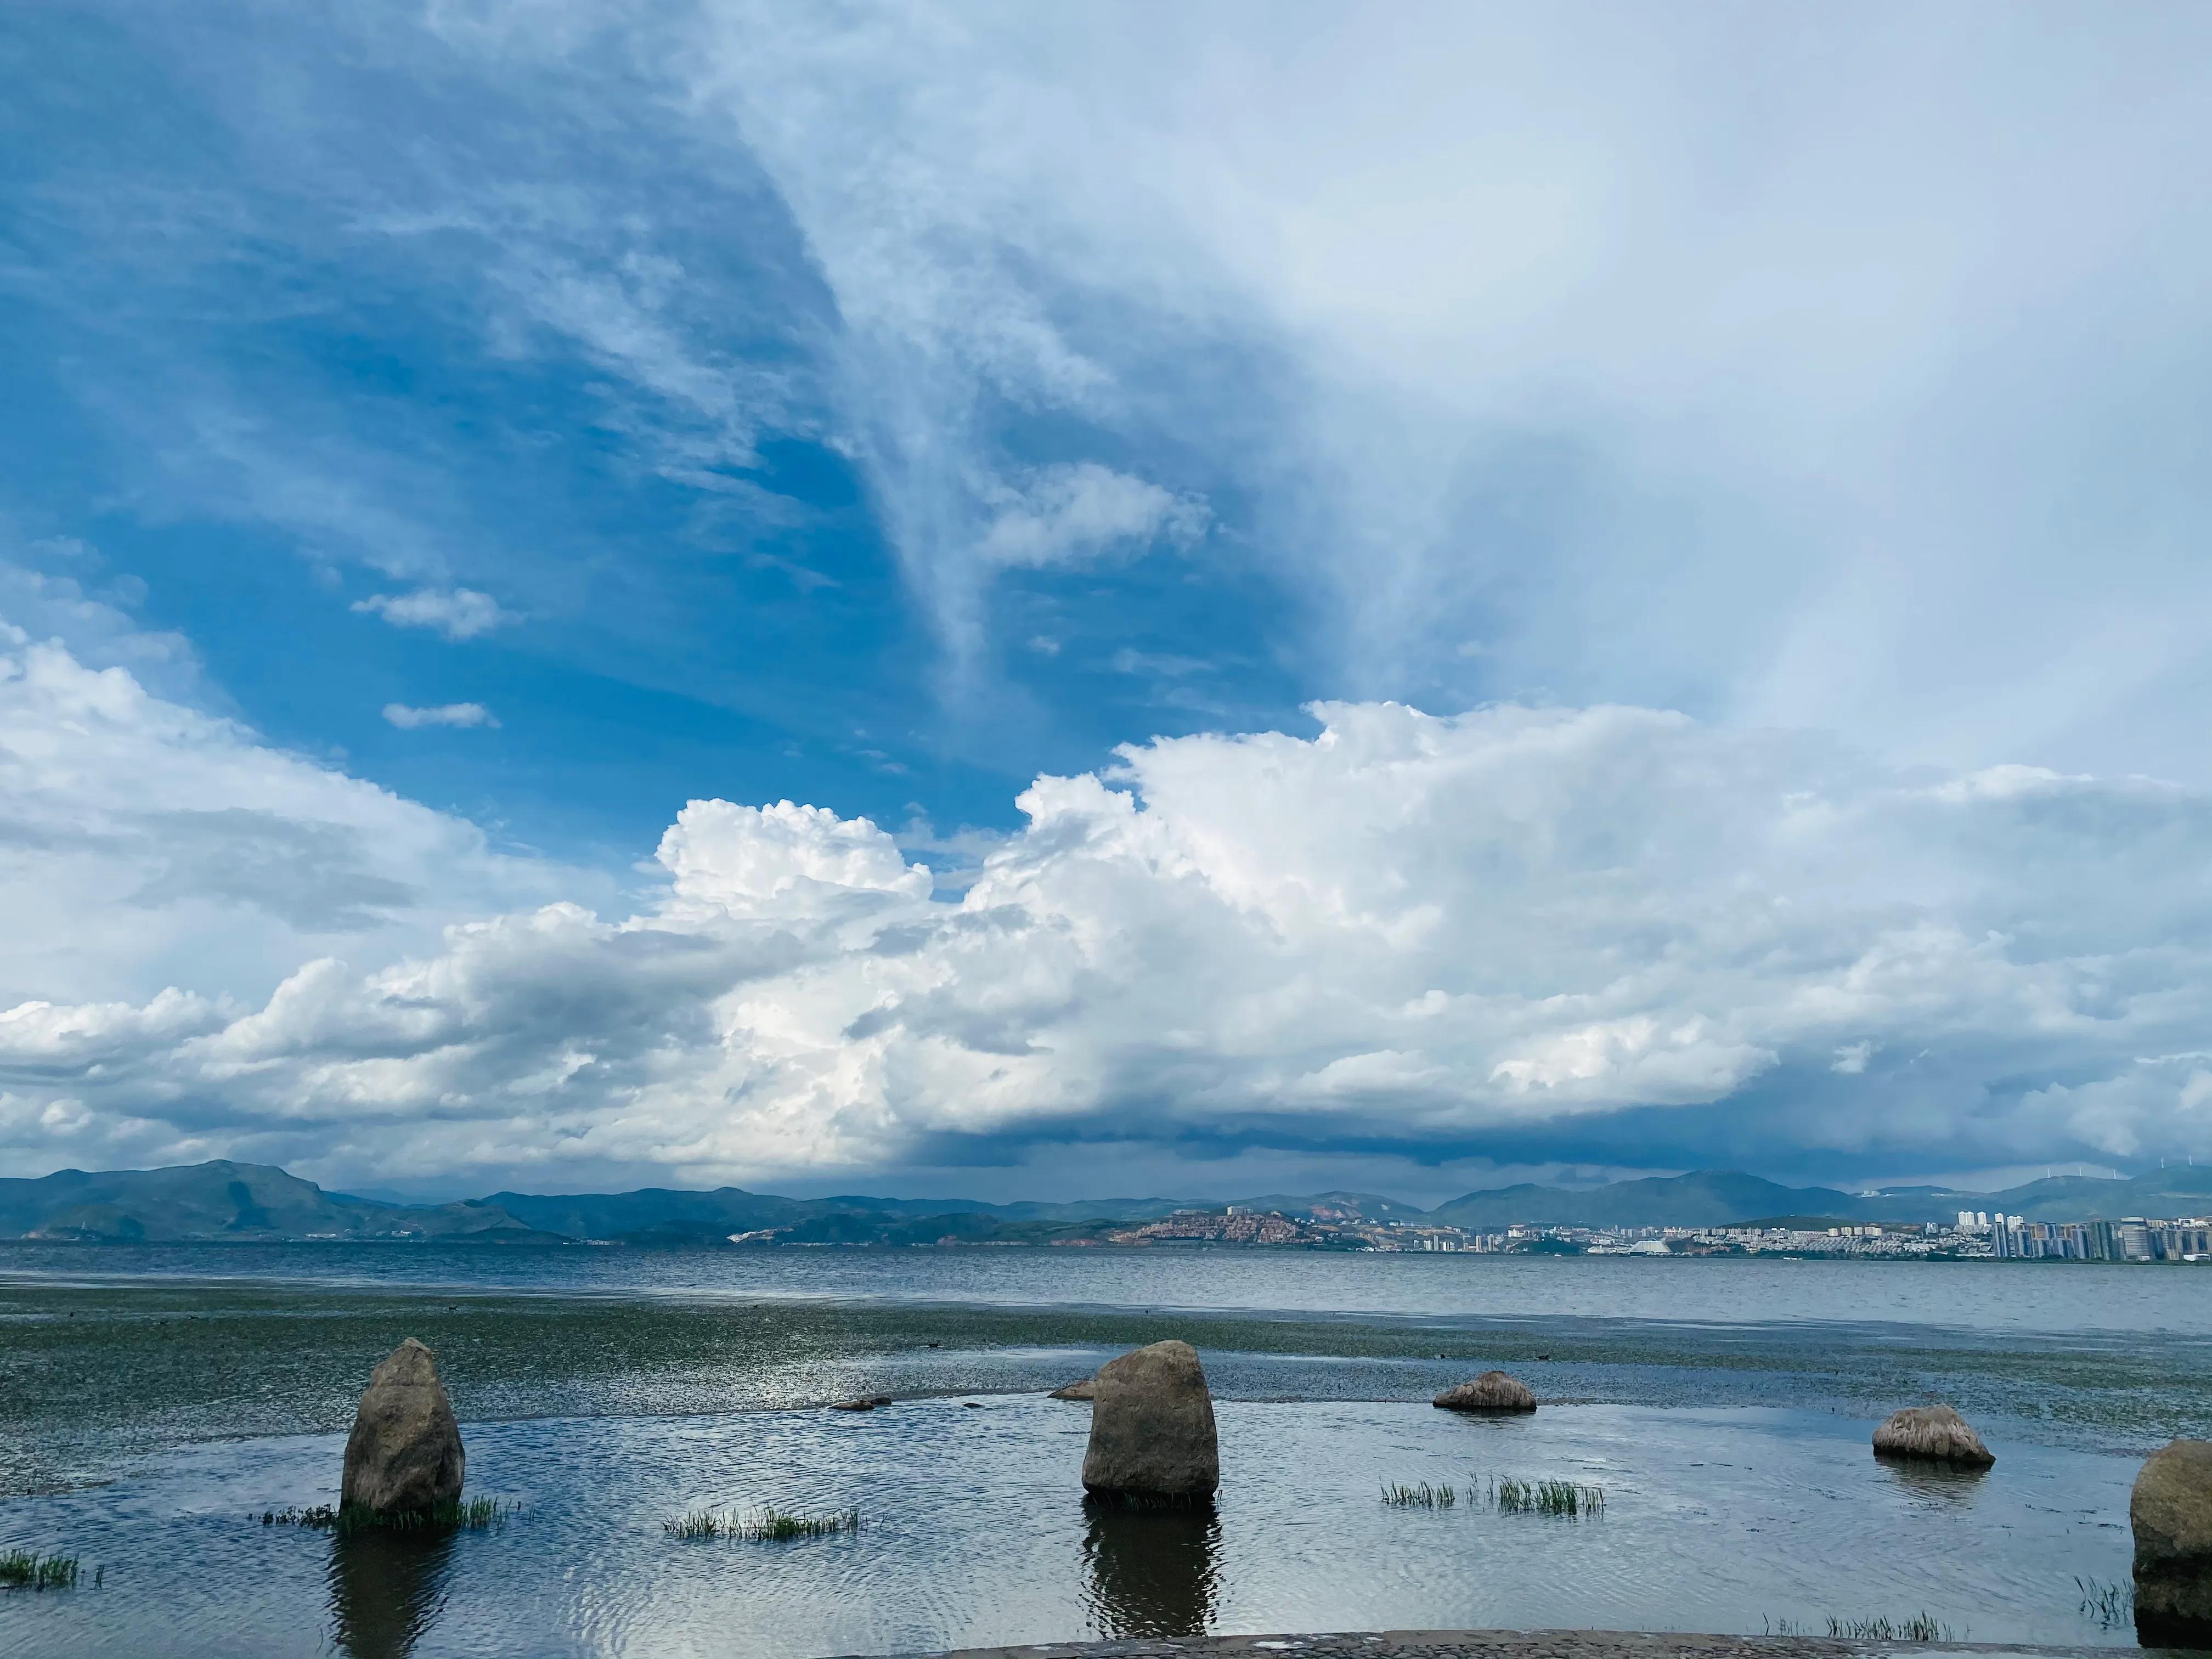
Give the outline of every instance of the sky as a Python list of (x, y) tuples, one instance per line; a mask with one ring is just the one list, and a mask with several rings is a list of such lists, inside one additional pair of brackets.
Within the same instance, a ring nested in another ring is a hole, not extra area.
[(736, 0), (238, 0), (194, 7), (27, 0), (0, 21), (0, 1174), (251, 1158), (344, 1188), (427, 1195), (665, 1184), (1031, 1198), (1361, 1188), (1426, 1202), (1505, 1182), (1738, 1167), (1791, 1181), (1997, 1182), (2062, 1165), (2134, 1170), (2212, 1149), (2212, 15), (2199, 6), (1118, 5), (750, 4)]

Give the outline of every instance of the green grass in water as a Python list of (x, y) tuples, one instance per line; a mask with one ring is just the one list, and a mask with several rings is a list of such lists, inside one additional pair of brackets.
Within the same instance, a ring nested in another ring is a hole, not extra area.
[[(1966, 1639), (1966, 1630), (1956, 1631), (1924, 1611), (1895, 1621), (1883, 1616), (1869, 1619), (1827, 1617), (1825, 1633), (1830, 1638), (1887, 1642), (1950, 1642)], [(1773, 1635), (1802, 1636), (1812, 1633), (1804, 1627), (1783, 1620), (1773, 1630)]]
[[(1955, 1630), (1925, 1612), (1893, 1621), (1885, 1617), (1862, 1619), (1829, 1617), (1825, 1620), (1825, 1632), (1828, 1638), (1879, 1641), (1942, 1642), (1964, 1641), (1969, 1633), (1966, 1626)], [(1808, 1622), (1786, 1618), (1762, 1617), (1763, 1633), (1771, 1637), (1805, 1638), (1815, 1635)]]
[(1462, 1487), (1425, 1482), (1416, 1484), (1387, 1483), (1381, 1487), (1382, 1501), (1391, 1507), (1449, 1510), (1463, 1503), (1470, 1507), (1486, 1505), (1501, 1513), (1532, 1513), (1574, 1518), (1602, 1516), (1605, 1508), (1605, 1492), (1600, 1486), (1555, 1480), (1525, 1480), (1512, 1477), (1495, 1477), (1486, 1480), (1474, 1479)]
[(482, 1529), (520, 1510), (520, 1502), (486, 1498), (441, 1501), (428, 1510), (383, 1512), (359, 1505), (335, 1506), (326, 1504), (265, 1510), (258, 1516), (263, 1525), (288, 1525), (333, 1531), (342, 1535), (371, 1528), (399, 1531), (417, 1531), (451, 1528)]
[(2133, 1583), (2106, 1583), (2093, 1577), (2086, 1579), (2076, 1575), (2075, 1582), (2081, 1593), (2080, 1611), (2097, 1620), (2101, 1627), (2108, 1630), (2133, 1625), (2135, 1617), (2135, 1592)]
[(1602, 1516), (1606, 1498), (1601, 1486), (1548, 1478), (1532, 1481), (1501, 1477), (1493, 1483), (1495, 1507), (1502, 1513), (1524, 1512), (1573, 1518)]
[(859, 1532), (862, 1524), (857, 1507), (821, 1515), (803, 1515), (766, 1506), (751, 1516), (724, 1512), (711, 1508), (691, 1510), (678, 1519), (663, 1522), (665, 1534), (675, 1539), (729, 1538), (747, 1540), (778, 1540)]
[(39, 1553), (34, 1552), (9, 1551), (0, 1553), (0, 1587), (28, 1589), (37, 1590), (75, 1588), (79, 1579), (79, 1557)]
[[(1424, 1481), (1417, 1485), (1391, 1484), (1382, 1486), (1382, 1500), (1387, 1505), (1395, 1507), (1436, 1509), (1450, 1509), (1458, 1503), (1458, 1493), (1449, 1483), (1434, 1486)], [(1470, 1501), (1476, 1501), (1475, 1494), (1471, 1491)]]

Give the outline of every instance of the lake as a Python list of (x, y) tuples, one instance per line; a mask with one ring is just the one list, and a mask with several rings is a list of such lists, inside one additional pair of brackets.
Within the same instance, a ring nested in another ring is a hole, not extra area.
[[(76, 1590), (0, 1594), (0, 1654), (830, 1656), (1105, 1635), (1401, 1626), (1583, 1626), (1738, 1631), (1928, 1614), (1959, 1639), (2131, 1644), (2082, 1595), (2128, 1577), (2127, 1490), (2142, 1456), (2175, 1432), (2211, 1432), (2212, 1271), (2092, 1264), (1908, 1263), (1018, 1249), (660, 1251), (337, 1245), (131, 1248), (0, 1245), (0, 1546), (78, 1554), (86, 1578)], [(334, 1500), (344, 1431), (370, 1364), (410, 1333), (435, 1347), (469, 1445), (469, 1491), (520, 1504), (490, 1528), (427, 1540), (261, 1524), (264, 1511)], [(1218, 1401), (1224, 1489), (1209, 1516), (1104, 1515), (1085, 1508), (1079, 1480), (1088, 1407), (1042, 1397), (1119, 1350), (1173, 1334), (1199, 1346)], [(1888, 1409), (1934, 1398), (1960, 1405), (1999, 1457), (1984, 1476), (1912, 1473), (1874, 1462), (1867, 1437)], [(668, 1538), (662, 1523), (706, 1505), (746, 1512), (859, 1510), (858, 1534), (774, 1542)], [(1547, 1404), (1534, 1419), (1469, 1421), (1427, 1406), (1436, 1390), (1494, 1363), (1523, 1376)], [(1598, 1516), (1504, 1513), (1486, 1498), (1499, 1478), (1568, 1480), (1604, 1492)], [(1451, 1509), (1391, 1507), (1382, 1487), (1450, 1484)], [(827, 1412), (830, 1400), (879, 1391), (898, 1401), (869, 1414)]]

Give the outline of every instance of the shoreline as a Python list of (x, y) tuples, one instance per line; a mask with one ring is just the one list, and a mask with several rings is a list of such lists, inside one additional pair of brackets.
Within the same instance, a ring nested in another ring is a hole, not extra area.
[[(1462, 1629), (1176, 1637), (1038, 1644), (878, 1656), (872, 1659), (1177, 1659), (1239, 1655), (1301, 1655), (1306, 1659), (1876, 1659), (1887, 1655), (2018, 1655), (2026, 1659), (2087, 1659), (2123, 1650), (2100, 1646), (2059, 1646), (1996, 1643), (1885, 1641), (1803, 1636), (1735, 1636), (1697, 1633), (1567, 1630), (1527, 1631)], [(871, 1659), (871, 1656), (841, 1656), (839, 1659)]]

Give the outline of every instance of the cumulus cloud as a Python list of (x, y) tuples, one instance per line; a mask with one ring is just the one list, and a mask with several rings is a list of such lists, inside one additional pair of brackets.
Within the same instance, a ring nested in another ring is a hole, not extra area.
[(342, 1164), (393, 1176), (656, 1164), (702, 1176), (890, 1165), (945, 1148), (1077, 1139), (1309, 1146), (1350, 1139), (1423, 1157), (1635, 1114), (1694, 1115), (1752, 1100), (1798, 1145), (1886, 1161), (2212, 1152), (2212, 1065), (2185, 1056), (2212, 1012), (2212, 799), (2169, 786), (2017, 771), (1983, 777), (1896, 773), (1811, 736), (1734, 732), (1650, 709), (1493, 708), (1443, 719), (1396, 704), (1328, 704), (1318, 735), (1201, 735), (1126, 748), (1109, 772), (1038, 779), (1018, 798), (1025, 826), (984, 851), (973, 882), (950, 898), (875, 825), (812, 806), (693, 801), (661, 838), (659, 890), (623, 912), (565, 901), (451, 925), (435, 946), (370, 967), (317, 955), (247, 1012), (219, 1008), (192, 984), (123, 1007), (42, 997), (0, 1022), (18, 1158), (50, 1108), (77, 1123), (184, 1124), (210, 1144), (306, 1144)]
[(486, 727), (497, 728), (500, 723), (483, 705), (471, 702), (428, 707), (416, 707), (394, 702), (385, 705), (381, 717), (396, 727), (412, 730), (428, 726), (446, 726), (461, 728)]
[(350, 606), (356, 613), (376, 614), (394, 626), (429, 629), (455, 641), (473, 638), (521, 619), (514, 613), (503, 610), (490, 595), (465, 586), (447, 590), (423, 588), (398, 595), (375, 594)]
[[(94, 668), (59, 641), (41, 642), (0, 620), (0, 1006), (149, 1003), (171, 985), (204, 997), (262, 1000), (305, 959), (342, 943), (378, 958), (434, 945), (446, 922), (495, 908), (607, 890), (603, 878), (493, 848), (481, 830), (307, 758), (271, 747), (245, 725), (154, 693), (122, 662), (143, 663), (151, 649), (102, 649), (120, 662)], [(117, 632), (104, 618), (92, 641), (103, 648)]]

